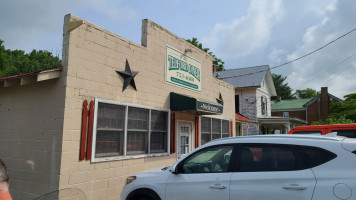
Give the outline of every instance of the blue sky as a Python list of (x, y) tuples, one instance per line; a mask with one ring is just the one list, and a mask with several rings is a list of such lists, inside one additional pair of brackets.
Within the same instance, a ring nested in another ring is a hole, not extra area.
[[(5, 47), (12, 49), (22, 49), (28, 52), (34, 49), (44, 49), (56, 54), (61, 54), (63, 17), (67, 14), (71, 13), (132, 41), (141, 44), (141, 20), (148, 18), (182, 38), (189, 38), (196, 37), (218, 57), (225, 61), (225, 68), (227, 69), (265, 65), (272, 67), (299, 57), (316, 49), (356, 27), (355, 1), (351, 0), (226, 0), (219, 1), (205, 0), (129, 0), (78, 0), (74, 1), (66, 0), (57, 1), (41, 0), (5, 0), (0, 2), (0, 39), (5, 41)], [(356, 31), (320, 51), (303, 59), (272, 71), (272, 73), (282, 74), (287, 77), (288, 84), (294, 89), (312, 88), (318, 90), (322, 87), (329, 87), (329, 92), (341, 98), (346, 94), (356, 92), (356, 83), (353, 79), (356, 74)]]

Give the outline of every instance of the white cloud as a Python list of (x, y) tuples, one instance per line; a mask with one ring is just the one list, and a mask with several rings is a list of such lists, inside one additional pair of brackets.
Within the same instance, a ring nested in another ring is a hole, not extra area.
[[(290, 86), (295, 89), (304, 89), (308, 87), (313, 89), (320, 90), (320, 87), (329, 87), (329, 93), (341, 98), (346, 94), (356, 92), (356, 82), (353, 80), (356, 73), (356, 55), (346, 60), (345, 59), (356, 54), (356, 32), (354, 32), (319, 51), (290, 65), (290, 70), (287, 81), (288, 81)], [(352, 11), (353, 2), (350, 0), (345, 1), (334, 1), (329, 5), (325, 7), (325, 15), (323, 20), (307, 29), (303, 37), (303, 43), (292, 53), (288, 55), (288, 61), (302, 56), (317, 49), (354, 28), (353, 22), (348, 22), (348, 19), (353, 19), (356, 17), (356, 13)]]
[(210, 36), (203, 38), (203, 43), (210, 47), (224, 57), (232, 57), (245, 56), (267, 44), (270, 38), (274, 24), (278, 22), (283, 15), (282, 0), (273, 0), (269, 1), (261, 0), (252, 0), (246, 16), (235, 19), (229, 23), (220, 23), (216, 24)]
[(276, 48), (277, 47), (273, 47), (272, 49), (272, 53), (271, 51), (268, 56), (269, 60), (273, 61), (271, 62), (280, 63), (284, 61), (282, 59), (283, 57), (287, 52), (285, 50)]

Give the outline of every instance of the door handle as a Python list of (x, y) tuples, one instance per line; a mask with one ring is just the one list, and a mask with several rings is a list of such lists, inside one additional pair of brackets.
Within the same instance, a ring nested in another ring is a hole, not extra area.
[(212, 184), (214, 185), (210, 185), (209, 188), (212, 189), (216, 189), (220, 190), (225, 189), (228, 187), (223, 185), (217, 184)]
[(283, 189), (290, 190), (303, 190), (307, 189), (307, 187), (298, 185), (299, 184), (289, 184), (291, 185), (283, 186)]

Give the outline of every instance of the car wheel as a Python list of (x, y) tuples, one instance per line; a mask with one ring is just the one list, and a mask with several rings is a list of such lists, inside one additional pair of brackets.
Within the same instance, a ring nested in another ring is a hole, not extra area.
[(152, 198), (145, 196), (141, 196), (136, 199), (138, 200), (154, 200)]

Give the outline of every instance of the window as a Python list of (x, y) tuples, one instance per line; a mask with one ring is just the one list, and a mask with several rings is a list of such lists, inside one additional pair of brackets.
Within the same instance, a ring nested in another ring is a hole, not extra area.
[(99, 107), (97, 117), (97, 125), (96, 146), (95, 157), (116, 156), (123, 155), (124, 129), (124, 119), (125, 107), (121, 106), (99, 103), (98, 105)]
[(148, 152), (148, 118), (149, 110), (129, 107), (128, 110), (128, 118), (127, 139), (127, 155), (131, 155), (144, 154)]
[(229, 137), (230, 133), (230, 128), (229, 124), (230, 122), (229, 120), (215, 119), (216, 118), (201, 117), (201, 145), (202, 145), (212, 140), (220, 138)]
[(295, 146), (293, 147), (302, 159), (308, 164), (310, 168), (318, 166), (327, 162), (337, 157), (336, 156), (335, 154), (324, 149), (319, 148), (315, 147), (303, 146)]
[(297, 132), (293, 132), (293, 134), (302, 134), (317, 135), (321, 135), (322, 134), (321, 131), (295, 131)]
[(168, 133), (169, 111), (164, 109), (159, 110), (143, 106), (120, 103), (101, 99), (96, 99), (97, 107), (96, 118), (96, 133), (94, 136), (93, 145), (95, 145), (95, 158), (102, 159), (113, 157), (119, 158), (128, 158), (134, 155), (140, 155), (145, 156), (155, 154), (168, 153)]
[(239, 108), (239, 95), (235, 95), (235, 113), (240, 113)]
[(239, 163), (239, 172), (251, 172), (274, 171), (292, 171), (297, 170), (306, 169), (307, 167), (304, 162), (296, 157), (292, 150), (288, 146), (270, 145), (245, 145), (240, 148), (238, 163)]
[(263, 115), (267, 115), (267, 98), (263, 96), (261, 96), (261, 114)]
[(216, 147), (210, 147), (201, 151), (200, 151), (188, 158), (180, 164), (179, 168), (182, 173), (211, 173), (228, 172), (229, 168), (231, 153), (232, 155), (233, 146), (220, 146)]
[(167, 120), (168, 120), (167, 116), (167, 112), (157, 111), (152, 110), (151, 113), (151, 135), (150, 142), (151, 152), (158, 153), (167, 152), (167, 142), (168, 129)]
[(330, 132), (337, 132), (338, 137), (339, 136), (342, 136), (350, 138), (356, 138), (356, 130), (334, 130)]
[(289, 117), (289, 112), (283, 112), (283, 117)]

